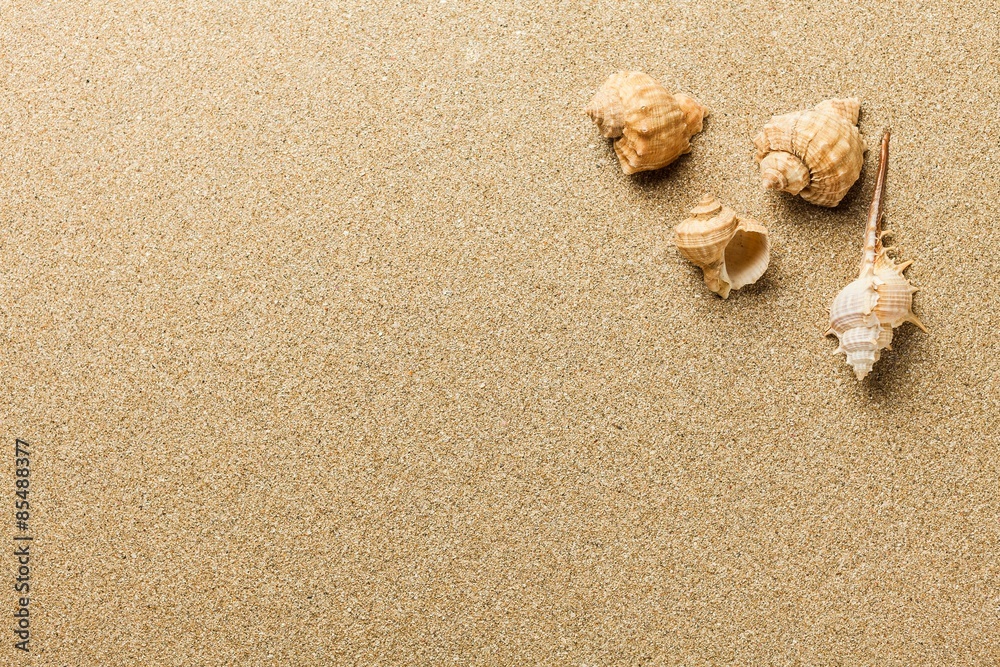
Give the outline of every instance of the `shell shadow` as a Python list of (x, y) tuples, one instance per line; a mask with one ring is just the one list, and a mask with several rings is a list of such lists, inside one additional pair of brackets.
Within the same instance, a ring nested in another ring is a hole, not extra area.
[(908, 323), (893, 331), (892, 349), (883, 351), (879, 361), (874, 366), (868, 378), (868, 387), (873, 397), (880, 399), (892, 397), (899, 398), (902, 394), (907, 395), (913, 392), (912, 383), (900, 381), (908, 372), (916, 351), (920, 344), (919, 337), (927, 335), (915, 326)]
[[(676, 178), (678, 173), (688, 169), (692, 163), (692, 154), (697, 149), (693, 143), (690, 151), (677, 157), (673, 162), (659, 169), (638, 172), (627, 177), (631, 186), (648, 193), (657, 190), (666, 181)], [(620, 166), (619, 160), (614, 148), (615, 139), (607, 139), (606, 144), (606, 154), (612, 163)], [(711, 124), (707, 116), (703, 121), (703, 127), (700, 133), (695, 134), (693, 138), (706, 131)]]
[[(648, 192), (659, 189), (664, 182), (676, 177), (677, 172), (686, 169), (691, 160), (691, 153), (680, 156), (668, 165), (656, 170), (638, 172), (630, 176), (632, 186), (644, 191)], [(615, 159), (617, 163), (617, 157), (615, 154)]]
[(862, 215), (866, 214), (868, 205), (870, 202), (871, 194), (865, 192), (864, 181), (866, 174), (869, 170), (866, 163), (862, 169), (857, 181), (851, 187), (835, 208), (838, 210), (856, 212)]
[(766, 272), (756, 282), (744, 286), (737, 290), (733, 290), (730, 294), (729, 301), (738, 301), (744, 299), (759, 299), (772, 294), (774, 290), (780, 288), (780, 279), (776, 278), (777, 269), (781, 267), (775, 267), (775, 262), (772, 260)]
[(787, 220), (793, 221), (796, 227), (803, 227), (814, 233), (820, 228), (823, 232), (850, 229), (852, 233), (856, 231), (858, 240), (863, 242), (862, 233), (864, 220), (863, 215), (846, 198), (836, 207), (822, 207), (807, 202), (798, 196), (792, 196), (785, 193), (778, 193), (774, 196), (779, 200), (772, 205), (783, 209), (781, 217)]
[[(651, 190), (657, 188), (666, 180), (673, 177), (678, 173), (689, 168), (692, 163), (692, 155), (697, 149), (695, 144), (691, 142), (690, 151), (679, 156), (672, 162), (664, 167), (656, 170), (641, 172), (633, 175), (633, 182), (636, 187), (645, 190)], [(690, 137), (689, 141), (695, 139), (711, 127), (711, 122), (707, 114), (703, 119), (701, 131)]]
[(823, 207), (807, 202), (799, 196), (777, 191), (767, 191), (772, 198), (768, 204), (773, 215), (782, 219), (794, 222), (794, 228), (807, 230), (812, 234), (856, 234), (856, 240), (860, 254), (863, 230), (872, 191), (863, 182), (870, 169), (866, 162), (858, 178), (836, 207)]

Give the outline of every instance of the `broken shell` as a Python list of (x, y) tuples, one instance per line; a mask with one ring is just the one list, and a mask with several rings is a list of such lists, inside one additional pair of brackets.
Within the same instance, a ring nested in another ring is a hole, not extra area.
[(880, 162), (875, 189), (866, 225), (864, 251), (858, 278), (845, 287), (835, 298), (830, 310), (831, 325), (826, 335), (837, 335), (840, 344), (834, 353), (844, 352), (859, 381), (864, 378), (879, 359), (882, 349), (891, 349), (892, 329), (909, 320), (925, 332), (924, 326), (912, 311), (912, 294), (917, 291), (902, 274), (912, 261), (896, 265), (881, 242), (886, 233), (879, 233), (890, 133), (887, 129), (881, 143)]
[(769, 262), (770, 243), (767, 229), (763, 224), (748, 218), (739, 218), (733, 209), (724, 206), (711, 195), (706, 195), (691, 212), (691, 216), (675, 227), (675, 245), (682, 255), (703, 269), (705, 283), (710, 289), (726, 299), (732, 289), (738, 289), (759, 279), (766, 270)]
[(859, 177), (867, 145), (857, 126), (860, 104), (857, 98), (825, 100), (812, 109), (774, 116), (754, 139), (762, 182), (765, 189), (783, 190), (818, 205), (831, 207), (836, 206)]
[(595, 123), (603, 136), (616, 139), (614, 149), (626, 174), (662, 168), (690, 150), (690, 138), (702, 130), (702, 121), (708, 110), (692, 98), (682, 94), (671, 95), (666, 89), (649, 76), (641, 72), (620, 71), (607, 79), (584, 110)]

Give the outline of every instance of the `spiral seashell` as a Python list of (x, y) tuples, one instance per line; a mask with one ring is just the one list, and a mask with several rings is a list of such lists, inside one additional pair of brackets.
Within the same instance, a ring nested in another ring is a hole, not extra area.
[(702, 268), (706, 285), (723, 298), (728, 298), (730, 291), (754, 282), (762, 276), (768, 267), (770, 243), (767, 229), (763, 224), (748, 218), (739, 218), (733, 209), (722, 205), (715, 197), (707, 194), (691, 212), (691, 216), (675, 227), (675, 244), (680, 254)]
[(671, 95), (666, 89), (649, 76), (641, 72), (621, 71), (609, 77), (597, 92), (585, 109), (604, 137), (616, 139), (614, 148), (625, 174), (662, 168), (690, 150), (690, 137), (702, 130), (702, 121), (708, 110), (692, 98), (682, 94)]
[(859, 177), (867, 145), (857, 126), (860, 104), (857, 98), (827, 100), (807, 110), (774, 116), (754, 139), (762, 182), (765, 189), (783, 190), (818, 205), (831, 207), (836, 206)]
[(906, 322), (912, 322), (926, 333), (926, 329), (912, 311), (912, 294), (917, 291), (902, 274), (912, 261), (897, 265), (887, 254), (887, 249), (882, 244), (883, 233), (879, 231), (882, 212), (882, 203), (887, 166), (890, 131), (886, 130), (881, 145), (880, 161), (875, 190), (866, 225), (864, 251), (858, 278), (845, 287), (835, 298), (830, 310), (831, 325), (826, 335), (836, 335), (840, 343), (834, 354), (844, 352), (859, 381), (864, 378), (880, 358), (881, 350), (891, 348), (892, 330)]

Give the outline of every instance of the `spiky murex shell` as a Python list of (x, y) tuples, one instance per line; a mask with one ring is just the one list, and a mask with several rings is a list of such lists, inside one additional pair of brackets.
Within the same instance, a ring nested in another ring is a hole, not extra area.
[(873, 365), (880, 357), (880, 350), (890, 348), (892, 337), (892, 329), (908, 321), (927, 331), (912, 310), (912, 295), (917, 291), (902, 273), (909, 263), (896, 265), (881, 247), (873, 265), (862, 269), (862, 275), (846, 286), (835, 298), (830, 310), (831, 327), (828, 332), (836, 335), (841, 342), (834, 353), (844, 352), (859, 379), (864, 378), (871, 370)]

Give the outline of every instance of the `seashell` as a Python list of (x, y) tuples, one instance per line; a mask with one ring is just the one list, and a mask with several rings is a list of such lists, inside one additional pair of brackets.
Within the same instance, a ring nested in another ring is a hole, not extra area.
[(897, 265), (887, 254), (888, 249), (881, 244), (886, 233), (880, 233), (880, 228), (890, 133), (887, 129), (882, 140), (879, 167), (874, 194), (866, 225), (864, 250), (858, 278), (845, 287), (835, 298), (830, 310), (831, 326), (825, 335), (837, 335), (840, 344), (833, 354), (844, 352), (859, 381), (868, 374), (884, 349), (891, 349), (892, 330), (906, 322), (912, 322), (926, 333), (926, 329), (912, 311), (912, 294), (917, 291), (902, 274), (912, 261)]
[(768, 267), (770, 245), (768, 231), (764, 225), (752, 219), (738, 217), (734, 210), (723, 205), (711, 195), (706, 195), (691, 212), (691, 216), (675, 227), (675, 245), (683, 256), (703, 269), (705, 284), (723, 298), (727, 298), (731, 290), (738, 289), (759, 279)]
[(827, 100), (810, 109), (772, 117), (754, 139), (762, 182), (765, 189), (783, 190), (818, 205), (830, 207), (836, 206), (859, 177), (867, 145), (857, 126), (860, 104), (857, 98)]
[(610, 76), (597, 92), (585, 109), (604, 137), (616, 139), (614, 149), (626, 174), (662, 168), (690, 150), (690, 138), (701, 131), (703, 118), (708, 114), (707, 109), (691, 97), (681, 94), (672, 95), (651, 77), (641, 72), (621, 71)]

